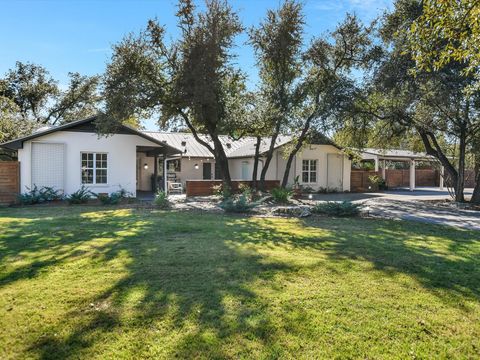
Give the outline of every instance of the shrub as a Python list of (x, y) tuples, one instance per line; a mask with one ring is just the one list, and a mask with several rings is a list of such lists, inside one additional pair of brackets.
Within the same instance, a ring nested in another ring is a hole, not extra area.
[(154, 201), (153, 202), (156, 206), (160, 208), (165, 209), (170, 207), (170, 203), (167, 196), (166, 192), (159, 190), (155, 195)]
[(338, 193), (338, 190), (334, 188), (320, 187), (319, 187), (317, 191), (318, 194), (325, 194), (334, 193)]
[(104, 205), (116, 205), (122, 200), (126, 198), (130, 195), (125, 189), (121, 188), (119, 191), (111, 193), (112, 194), (101, 194), (97, 195), (97, 197), (101, 202)]
[(63, 194), (60, 190), (56, 190), (52, 187), (43, 187), (39, 190), (41, 195), (41, 196), (44, 200), (45, 201), (52, 201), (61, 200), (65, 199)]
[(251, 187), (247, 184), (243, 183), (240, 183), (238, 188), (240, 193), (244, 195), (247, 199), (252, 200), (253, 196), (253, 192)]
[(226, 187), (224, 188), (223, 184), (217, 184), (219, 185), (215, 185), (212, 187), (213, 193), (214, 195), (219, 196), (224, 200), (231, 197), (232, 196), (232, 192), (230, 188)]
[(81, 188), (68, 196), (67, 197), (67, 201), (71, 204), (80, 204), (85, 203), (90, 199), (93, 197), (97, 197), (97, 195), (88, 189), (83, 185), (82, 184)]
[(230, 197), (222, 201), (219, 206), (226, 212), (237, 213), (245, 213), (249, 212), (267, 198), (260, 199), (259, 201), (252, 202), (254, 201), (249, 200), (245, 194), (242, 194), (235, 199), (234, 197)]
[(377, 175), (372, 175), (368, 177), (368, 178), (370, 182), (374, 187), (374, 188), (382, 190), (387, 190), (388, 188), (384, 179), (381, 177)]
[(22, 194), (19, 194), (18, 197), (19, 202), (24, 205), (30, 205), (35, 204), (57, 200), (62, 200), (63, 196), (60, 191), (55, 189), (51, 187), (46, 187), (38, 188), (35, 184), (32, 189), (27, 188), (28, 191)]
[(315, 189), (309, 186), (306, 186), (302, 187), (302, 192), (305, 193), (314, 193), (316, 192)]
[(271, 190), (271, 194), (273, 198), (273, 200), (277, 203), (288, 203), (290, 198), (293, 192), (289, 189), (283, 188), (274, 188)]
[(326, 202), (320, 203), (313, 207), (312, 211), (313, 213), (329, 215), (329, 216), (348, 217), (353, 217), (359, 215), (362, 208), (362, 204), (355, 204), (349, 201), (337, 202)]

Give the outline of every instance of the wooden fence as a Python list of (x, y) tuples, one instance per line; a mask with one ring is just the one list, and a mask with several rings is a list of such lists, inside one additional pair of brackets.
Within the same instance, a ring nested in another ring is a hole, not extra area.
[(0, 205), (9, 205), (15, 203), (17, 199), (17, 195), (20, 190), (20, 183), (19, 162), (8, 161), (4, 162), (0, 162)]
[[(381, 176), (381, 171), (377, 172), (373, 171), (359, 170), (351, 170), (351, 191), (355, 192), (374, 191), (378, 190), (369, 180), (369, 176), (377, 175)], [(385, 172), (386, 183), (389, 188), (402, 187), (409, 187), (409, 169), (386, 169)], [(419, 186), (434, 187), (439, 186), (439, 171), (434, 169), (416, 169), (416, 175), (415, 186)]]
[[(186, 180), (186, 196), (205, 196), (212, 195), (214, 186), (222, 184), (222, 180)], [(280, 186), (280, 181), (276, 180), (267, 180), (265, 182), (266, 190), (270, 190), (273, 188)], [(252, 181), (232, 181), (232, 190), (236, 192), (241, 184), (252, 185)]]
[(359, 192), (374, 191), (379, 190), (371, 182), (368, 177), (372, 176), (379, 175), (379, 172), (374, 171), (362, 170), (355, 170), (351, 169), (351, 192)]

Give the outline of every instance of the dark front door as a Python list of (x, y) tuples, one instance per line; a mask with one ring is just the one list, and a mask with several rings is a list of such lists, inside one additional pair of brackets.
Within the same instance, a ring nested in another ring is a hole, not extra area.
[(211, 180), (212, 176), (211, 172), (211, 168), (212, 164), (210, 163), (203, 163), (203, 179), (206, 180)]

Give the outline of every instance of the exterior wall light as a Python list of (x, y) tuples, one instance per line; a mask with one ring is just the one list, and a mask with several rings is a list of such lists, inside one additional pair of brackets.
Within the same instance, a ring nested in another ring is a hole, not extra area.
[(148, 169), (148, 165), (146, 162), (143, 166), (143, 167), (146, 171)]
[(194, 167), (197, 171), (199, 169), (199, 165), (197, 164), (195, 164)]

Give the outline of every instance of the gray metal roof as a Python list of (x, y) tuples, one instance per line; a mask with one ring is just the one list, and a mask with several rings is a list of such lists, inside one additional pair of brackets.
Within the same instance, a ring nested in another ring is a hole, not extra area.
[[(183, 156), (200, 157), (214, 157), (209, 150), (198, 142), (197, 142), (192, 133), (178, 133), (160, 132), (144, 131), (145, 134), (159, 141), (165, 142), (171, 146), (182, 150)], [(255, 152), (256, 137), (244, 137), (238, 140), (237, 140), (225, 135), (220, 137), (221, 142), (225, 150), (227, 157), (232, 158), (253, 157)], [(292, 140), (292, 136), (279, 136), (275, 144), (275, 149), (286, 144)], [(261, 140), (260, 153), (265, 153), (268, 149), (270, 145), (270, 138), (266, 137)], [(213, 143), (208, 135), (199, 135), (201, 139), (207, 142), (213, 147)]]
[(370, 155), (377, 156), (381, 158), (399, 158), (418, 159), (433, 160), (434, 157), (423, 152), (414, 152), (409, 150), (393, 149), (386, 150), (384, 149), (366, 148), (361, 150), (362, 157), (366, 158)]

